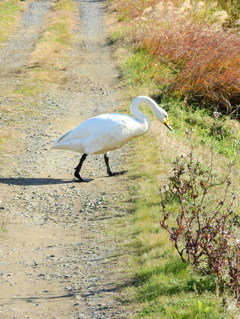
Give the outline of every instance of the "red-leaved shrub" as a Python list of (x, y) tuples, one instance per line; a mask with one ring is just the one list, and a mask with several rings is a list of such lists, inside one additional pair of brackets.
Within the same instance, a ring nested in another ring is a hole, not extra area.
[[(163, 215), (160, 222), (161, 226), (168, 232), (175, 247), (183, 262), (187, 261), (196, 268), (207, 274), (214, 274), (222, 291), (228, 288), (235, 296), (238, 303), (240, 304), (240, 242), (236, 235), (239, 228), (239, 221), (240, 217), (234, 204), (235, 204), (235, 194), (231, 192), (231, 182), (228, 176), (221, 181), (215, 182), (213, 174), (213, 162), (208, 169), (204, 169), (199, 161), (194, 161), (192, 150), (188, 158), (180, 157), (173, 164), (173, 176), (171, 176), (169, 184), (161, 190), (162, 206)], [(214, 198), (216, 191), (218, 196)], [(174, 204), (174, 209), (170, 206)]]

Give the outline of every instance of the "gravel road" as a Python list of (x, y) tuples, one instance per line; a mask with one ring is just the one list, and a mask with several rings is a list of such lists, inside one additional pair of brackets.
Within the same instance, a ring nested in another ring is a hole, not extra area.
[[(59, 85), (49, 84), (49, 89), (33, 96), (19, 103), (25, 107), (35, 105), (38, 112), (29, 119), (27, 113), (17, 120), (19, 130), (12, 130), (13, 138), (0, 163), (0, 213), (6, 232), (1, 236), (0, 255), (0, 318), (7, 319), (41, 318), (50, 319), (84, 319), (131, 318), (130, 311), (119, 300), (120, 289), (126, 281), (127, 273), (123, 271), (123, 266), (126, 262), (124, 252), (115, 235), (109, 233), (109, 221), (116, 221), (128, 212), (119, 205), (126, 192), (126, 176), (107, 177), (103, 156), (89, 156), (83, 166), (82, 175), (94, 179), (89, 183), (77, 183), (73, 178), (74, 168), (79, 160), (79, 154), (69, 152), (50, 150), (53, 141), (63, 132), (73, 127), (83, 120), (95, 115), (116, 110), (122, 103), (121, 93), (118, 88), (118, 73), (105, 35), (103, 21), (105, 12), (101, 1), (79, 0), (79, 26), (76, 45), (71, 53), (72, 57), (71, 62), (65, 72), (66, 83)], [(21, 28), (0, 51), (0, 68), (4, 75), (0, 80), (2, 95), (0, 106), (17, 102), (11, 96), (10, 91), (24, 86), (23, 70), (29, 67), (28, 62), (29, 54), (41, 34), (44, 18), (50, 7), (52, 0), (34, 0), (23, 15)], [(121, 170), (124, 149), (120, 149), (110, 154), (113, 170)], [(9, 122), (9, 117), (4, 113), (1, 117), (0, 128), (9, 132), (14, 123)]]

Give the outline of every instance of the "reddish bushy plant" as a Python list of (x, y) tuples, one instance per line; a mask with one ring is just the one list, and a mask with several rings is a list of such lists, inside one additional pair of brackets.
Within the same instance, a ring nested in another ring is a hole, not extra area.
[(239, 35), (208, 25), (199, 24), (192, 21), (182, 21), (178, 19), (169, 24), (167, 29), (160, 26), (145, 37), (140, 45), (144, 47), (149, 53), (159, 57), (161, 61), (170, 62), (174, 64), (178, 74), (169, 89), (179, 95), (189, 97), (210, 104), (218, 105), (229, 113), (235, 109), (240, 102), (240, 57), (239, 53), (240, 41)]
[[(235, 228), (239, 227), (240, 216), (234, 211), (235, 194), (231, 193), (229, 176), (231, 165), (227, 175), (222, 181), (214, 182), (213, 177), (213, 162), (209, 169), (203, 169), (199, 161), (193, 161), (193, 151), (186, 160), (183, 156), (177, 159), (173, 164), (173, 175), (168, 186), (161, 190), (163, 216), (160, 222), (161, 226), (168, 232), (178, 253), (183, 261), (188, 261), (196, 268), (207, 274), (214, 273), (218, 281), (219, 286), (223, 289), (227, 287), (234, 293), (240, 304), (240, 241), (236, 238)], [(218, 190), (221, 185), (223, 189), (222, 193)], [(170, 208), (175, 202), (174, 209)], [(220, 195), (215, 197), (216, 192)]]
[(208, 103), (213, 103), (225, 108), (228, 113), (232, 111), (236, 105), (240, 103), (240, 57), (239, 53), (240, 41), (240, 37), (229, 32), (211, 29), (206, 30), (201, 26), (191, 24), (180, 27), (182, 28), (174, 30), (174, 35), (171, 34), (172, 29), (167, 32), (167, 39), (162, 44), (162, 40), (157, 36), (145, 44), (150, 51), (164, 59), (166, 58), (179, 66), (179, 73), (171, 87), (175, 92), (185, 96), (189, 96)]
[(187, 97), (194, 101), (203, 102), (208, 105), (213, 104), (219, 106), (229, 114), (238, 108), (240, 103), (240, 57), (239, 53), (240, 43), (240, 39), (239, 34), (229, 30), (223, 30), (221, 22), (217, 23), (215, 21), (223, 21), (220, 14), (216, 13), (211, 15), (203, 16), (205, 11), (197, 10), (197, 4), (191, 9), (181, 1), (170, 0), (166, 1), (161, 0), (143, 1), (138, 0), (132, 1), (123, 0), (131, 18), (129, 22), (130, 28), (128, 35), (128, 41), (138, 47), (144, 48), (148, 53), (157, 57), (160, 62), (170, 64), (176, 75), (168, 89), (169, 94), (173, 92), (179, 96)]

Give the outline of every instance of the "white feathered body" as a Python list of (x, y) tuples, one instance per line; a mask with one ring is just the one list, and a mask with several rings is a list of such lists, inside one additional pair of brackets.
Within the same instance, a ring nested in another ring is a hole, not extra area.
[(61, 135), (54, 143), (53, 148), (58, 149), (69, 150), (89, 154), (101, 154), (119, 148), (133, 138), (140, 135), (144, 134), (149, 128), (145, 121), (140, 121), (127, 115), (113, 113), (111, 114), (105, 114), (88, 119), (75, 128)]

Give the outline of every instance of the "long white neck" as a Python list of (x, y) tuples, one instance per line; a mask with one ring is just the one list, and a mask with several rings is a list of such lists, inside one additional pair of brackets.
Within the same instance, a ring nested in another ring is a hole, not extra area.
[(159, 107), (155, 101), (150, 98), (146, 96), (138, 96), (132, 100), (130, 107), (131, 112), (136, 119), (143, 124), (144, 128), (144, 131), (148, 131), (150, 129), (151, 123), (150, 119), (143, 113), (139, 110), (139, 107), (140, 103), (146, 103), (149, 105), (155, 115), (156, 110), (160, 108)]

